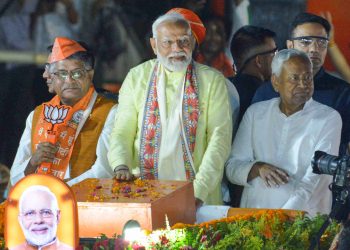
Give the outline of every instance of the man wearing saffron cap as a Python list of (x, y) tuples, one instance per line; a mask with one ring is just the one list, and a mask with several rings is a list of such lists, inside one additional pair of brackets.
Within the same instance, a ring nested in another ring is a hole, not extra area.
[(150, 42), (157, 59), (150, 60), (134, 68), (128, 73), (120, 91), (118, 113), (112, 133), (108, 155), (109, 162), (117, 179), (131, 179), (131, 173), (139, 173), (142, 179), (182, 180), (193, 181), (196, 200), (196, 204), (222, 204), (220, 187), (223, 174), (224, 163), (228, 156), (230, 150), (232, 131), (231, 111), (224, 76), (214, 69), (197, 63), (192, 60), (192, 53), (196, 39), (198, 43), (202, 42), (205, 35), (205, 29), (199, 18), (191, 11), (184, 9), (173, 9), (156, 20), (152, 27), (153, 35)]
[(11, 184), (13, 185), (22, 178), (29, 174), (37, 172), (51, 174), (66, 181), (70, 186), (87, 178), (100, 178), (113, 176), (107, 162), (108, 139), (111, 131), (116, 110), (116, 106), (114, 102), (98, 95), (92, 84), (94, 56), (77, 42), (64, 37), (56, 37), (49, 61), (48, 70), (53, 90), (57, 94), (52, 100), (37, 107), (27, 118), (26, 127), (22, 136), (15, 160), (11, 169)]

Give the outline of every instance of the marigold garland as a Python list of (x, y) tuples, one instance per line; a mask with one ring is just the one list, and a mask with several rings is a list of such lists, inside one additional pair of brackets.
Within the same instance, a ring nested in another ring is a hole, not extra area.
[(210, 226), (214, 226), (219, 223), (232, 223), (238, 221), (245, 220), (245, 221), (249, 220), (253, 218), (257, 220), (258, 220), (263, 216), (267, 217), (266, 218), (266, 219), (271, 220), (275, 218), (277, 218), (282, 222), (293, 219), (293, 217), (288, 215), (284, 210), (280, 209), (276, 209), (272, 210), (261, 210), (257, 212), (253, 212), (241, 215), (230, 216), (230, 217), (220, 219), (202, 223), (200, 224), (189, 224), (177, 223), (171, 227), (173, 228), (171, 229), (182, 229), (186, 228), (195, 227), (209, 228)]

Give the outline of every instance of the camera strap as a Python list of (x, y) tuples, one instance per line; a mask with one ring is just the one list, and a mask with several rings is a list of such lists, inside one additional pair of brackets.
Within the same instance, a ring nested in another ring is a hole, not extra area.
[(331, 219), (328, 215), (325, 221), (322, 225), (317, 234), (312, 238), (311, 243), (309, 249), (310, 250), (314, 250), (316, 246), (317, 248), (317, 250), (320, 250), (320, 241), (321, 237), (327, 228), (330, 224), (331, 223)]

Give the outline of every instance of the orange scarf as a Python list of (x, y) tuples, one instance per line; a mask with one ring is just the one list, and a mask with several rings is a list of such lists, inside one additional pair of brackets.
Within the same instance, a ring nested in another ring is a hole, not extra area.
[(56, 95), (53, 99), (46, 103), (43, 103), (43, 111), (40, 115), (34, 133), (33, 138), (34, 150), (36, 149), (38, 144), (44, 142), (49, 142), (57, 146), (58, 150), (52, 163), (42, 163), (36, 172), (51, 174), (63, 180), (69, 163), (74, 146), (77, 128), (83, 116), (84, 111), (88, 105), (94, 92), (92, 85), (86, 95), (72, 107), (70, 106), (60, 105), (60, 98)]

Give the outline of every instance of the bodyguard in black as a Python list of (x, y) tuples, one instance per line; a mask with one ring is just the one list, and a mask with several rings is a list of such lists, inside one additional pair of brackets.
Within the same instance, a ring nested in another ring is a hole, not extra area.
[(232, 78), (228, 78), (235, 86), (239, 94), (240, 100), (240, 112), (238, 120), (238, 124), (240, 122), (246, 110), (249, 106), (256, 90), (267, 80), (269, 80), (271, 76), (271, 62), (274, 55), (277, 50), (276, 45), (274, 40), (275, 34), (273, 31), (260, 27), (248, 25), (239, 29), (234, 35), (231, 44), (231, 51), (237, 74)]

